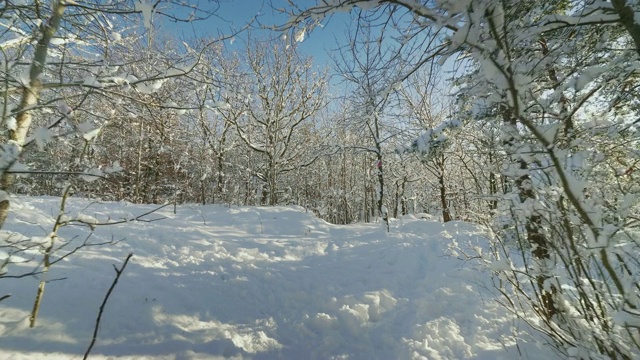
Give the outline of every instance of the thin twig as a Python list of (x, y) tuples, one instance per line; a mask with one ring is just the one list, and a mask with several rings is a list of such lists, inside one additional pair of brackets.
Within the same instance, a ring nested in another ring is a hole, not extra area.
[(99, 326), (104, 309), (109, 298), (118, 281), (130, 259), (134, 253), (130, 253), (125, 260), (121, 268), (119, 269), (114, 265), (114, 269), (116, 272), (116, 276), (105, 297), (99, 309), (99, 312), (96, 321), (93, 334), (92, 340), (84, 355), (83, 360), (86, 360), (90, 353), (94, 345), (97, 338)]
[(73, 223), (78, 223), (91, 226), (101, 226), (114, 225), (126, 223), (131, 222), (151, 222), (158, 221), (166, 219), (166, 217), (155, 218), (151, 219), (141, 219), (144, 217), (151, 214), (156, 212), (172, 204), (173, 203), (166, 203), (162, 205), (149, 211), (137, 216), (133, 218), (125, 218), (121, 220), (116, 221), (102, 222), (89, 222), (79, 219), (74, 219), (68, 220), (65, 224), (73, 225)]

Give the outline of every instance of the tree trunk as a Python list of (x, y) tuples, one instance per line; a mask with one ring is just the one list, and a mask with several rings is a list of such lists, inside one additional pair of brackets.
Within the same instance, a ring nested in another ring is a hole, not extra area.
[(450, 213), (446, 196), (446, 189), (444, 180), (444, 176), (441, 172), (438, 177), (440, 192), (440, 198), (442, 209), (443, 218), (443, 222), (448, 222), (452, 220)]
[(634, 41), (638, 55), (640, 55), (640, 23), (637, 23), (635, 19), (636, 14), (629, 4), (627, 5), (626, 0), (611, 0), (613, 7), (620, 17), (620, 21)]
[(406, 197), (405, 193), (406, 189), (407, 178), (406, 175), (403, 179), (401, 189), (401, 214), (403, 215), (407, 215), (408, 213), (408, 209)]
[[(48, 47), (59, 26), (65, 10), (66, 1), (55, 1), (53, 4), (53, 9), (51, 17), (41, 26), (42, 34), (36, 45), (34, 56), (30, 67), (29, 78), (29, 85), (23, 88), (22, 96), (18, 107), (15, 112), (17, 113), (16, 120), (16, 128), (9, 131), (9, 139), (14, 142), (16, 149), (13, 160), (14, 163), (20, 154), (30, 127), (32, 119), (30, 108), (37, 104), (38, 98), (42, 87), (40, 76), (44, 70), (48, 53)], [(14, 175), (6, 172), (12, 164), (11, 163), (4, 169), (0, 169), (2, 172), (0, 180), (0, 185), (3, 192), (0, 197), (0, 228), (2, 228), (9, 212), (10, 203), (7, 192), (15, 180)]]
[(387, 231), (389, 231), (389, 218), (388, 209), (385, 209), (384, 204), (384, 179), (383, 174), (382, 155), (381, 150), (379, 144), (377, 144), (378, 147), (376, 168), (377, 174), (378, 185), (377, 198), (377, 210), (385, 224)]
[(369, 190), (367, 184), (367, 168), (366, 164), (367, 160), (365, 155), (363, 165), (364, 170), (363, 183), (364, 198), (363, 205), (363, 215), (364, 219), (363, 220), (364, 222), (368, 222), (370, 221), (369, 216), (369, 204), (368, 206), (369, 201), (368, 194)]
[[(548, 240), (541, 231), (541, 225), (542, 219), (540, 215), (533, 212), (527, 219), (525, 226), (527, 241), (535, 248), (532, 252), (533, 257), (538, 261), (543, 262), (550, 258)], [(536, 280), (542, 305), (542, 311), (547, 320), (551, 319), (557, 312), (557, 310), (554, 299), (555, 287), (551, 287), (551, 291), (546, 290), (544, 284), (550, 277), (544, 273), (544, 268), (541, 273), (537, 275)], [(515, 148), (515, 144), (517, 131), (517, 124), (516, 119), (511, 116), (511, 110), (505, 106), (501, 110), (504, 124), (513, 132), (511, 137), (505, 141), (505, 145), (512, 156), (518, 153)], [(524, 203), (528, 200), (534, 201), (536, 197), (531, 178), (527, 173), (515, 180), (515, 184), (518, 189), (520, 203)], [(521, 170), (527, 170), (528, 166), (527, 162), (518, 156), (517, 160)]]
[(398, 218), (398, 210), (400, 206), (400, 201), (401, 196), (400, 191), (400, 186), (399, 181), (395, 181), (395, 200), (393, 208), (393, 216), (394, 218)]
[[(545, 261), (550, 258), (549, 247), (548, 241), (541, 231), (541, 226), (542, 220), (541, 216), (534, 213), (527, 220), (525, 227), (527, 239), (534, 249), (532, 252), (534, 258), (540, 261)], [(545, 274), (538, 274), (536, 280), (541, 296), (541, 300), (545, 315), (549, 321), (557, 312), (553, 296), (556, 291), (555, 287), (551, 285), (551, 291), (546, 290), (544, 284), (550, 277)], [(536, 198), (529, 175), (525, 175), (518, 179), (517, 184), (519, 191), (520, 201), (523, 203), (528, 200), (533, 200)], [(521, 168), (526, 168), (526, 163), (521, 160)]]
[(224, 156), (222, 152), (223, 151), (219, 151), (217, 157), (217, 176), (216, 183), (214, 191), (214, 196), (219, 194), (219, 202), (222, 203), (224, 202), (223, 196), (224, 190), (223, 181), (224, 183)]
[(277, 199), (277, 173), (276, 168), (275, 161), (270, 161), (270, 167), (267, 182), (268, 180), (268, 203), (271, 207), (277, 205), (278, 200)]
[[(493, 171), (489, 171), (489, 193), (494, 200), (489, 201), (489, 209), (491, 213), (497, 209), (498, 205), (498, 200), (496, 199), (496, 195), (498, 191), (498, 186), (497, 182), (496, 175)], [(493, 164), (493, 158), (492, 151), (489, 151), (489, 164), (492, 168)]]
[(449, 209), (448, 200), (446, 195), (445, 174), (445, 162), (444, 157), (440, 157), (435, 159), (435, 164), (437, 168), (437, 175), (439, 186), (440, 199), (442, 210), (443, 222), (448, 222), (452, 220), (451, 214)]

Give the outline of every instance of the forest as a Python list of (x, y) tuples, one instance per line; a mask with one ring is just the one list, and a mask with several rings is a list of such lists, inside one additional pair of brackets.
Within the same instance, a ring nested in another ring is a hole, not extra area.
[[(62, 202), (71, 197), (140, 204), (214, 204), (230, 206), (301, 206), (332, 224), (380, 222), (388, 231), (393, 220), (411, 213), (445, 222), (462, 221), (483, 225), (492, 246), (459, 255), (477, 262), (494, 275), (492, 285), (502, 296), (501, 305), (550, 338), (550, 345), (564, 356), (577, 359), (631, 359), (640, 354), (640, 4), (633, 0), (367, 0), (271, 1), (264, 5), (283, 20), (271, 23), (257, 16), (243, 27), (214, 29), (211, 33), (180, 38), (168, 29), (216, 18), (219, 2), (139, 1), (5, 0), (0, 6), (0, 227), (11, 213), (13, 196), (59, 196)], [(346, 24), (325, 65), (298, 50), (306, 39), (339, 22)], [(24, 252), (24, 245), (5, 240), (0, 246), (9, 254)], [(10, 260), (0, 262), (0, 278)]]

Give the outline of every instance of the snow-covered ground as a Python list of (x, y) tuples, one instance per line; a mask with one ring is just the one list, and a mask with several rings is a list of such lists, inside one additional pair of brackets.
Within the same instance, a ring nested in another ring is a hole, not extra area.
[[(28, 319), (40, 277), (0, 280), (0, 297), (8, 293), (12, 296), (0, 303), (0, 359), (81, 359), (90, 341), (100, 305), (115, 276), (112, 264), (120, 266), (130, 251), (134, 254), (106, 306), (91, 359), (492, 359), (549, 359), (555, 356), (538, 342), (515, 343), (510, 335), (513, 328), (528, 331), (499, 307), (487, 289), (488, 275), (449, 255), (448, 248), (452, 241), (483, 240), (473, 225), (457, 222), (445, 224), (412, 216), (393, 221), (389, 235), (378, 224), (330, 225), (299, 207), (232, 207), (191, 205), (165, 208), (143, 218), (150, 221), (98, 227), (88, 241), (99, 242), (124, 239), (115, 245), (85, 248), (52, 266), (36, 328), (29, 329)], [(4, 230), (42, 237), (50, 233), (61, 202), (56, 198), (16, 198), (12, 206), (13, 212)], [(133, 205), (125, 203), (99, 203), (70, 198), (67, 213), (73, 218), (79, 211), (102, 222), (135, 217), (155, 208), (151, 205)], [(70, 248), (86, 239), (89, 229), (78, 225), (61, 228), (60, 234)], [(10, 266), (10, 274), (27, 271), (33, 263)], [(34, 251), (30, 255), (40, 262), (43, 257)]]

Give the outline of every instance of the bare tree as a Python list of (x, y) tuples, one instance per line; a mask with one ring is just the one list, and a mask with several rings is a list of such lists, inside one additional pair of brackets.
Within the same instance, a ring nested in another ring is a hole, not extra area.
[(375, 192), (375, 201), (377, 212), (389, 230), (389, 212), (385, 204), (384, 145), (393, 134), (387, 132), (384, 125), (385, 109), (390, 101), (390, 96), (396, 83), (399, 79), (402, 65), (394, 61), (394, 50), (386, 48), (380, 49), (377, 45), (386, 41), (384, 32), (377, 32), (375, 27), (370, 26), (360, 13), (358, 25), (349, 33), (350, 43), (341, 49), (339, 56), (335, 61), (336, 72), (342, 76), (347, 83), (353, 87), (353, 93), (350, 98), (353, 111), (351, 122), (362, 131), (372, 146), (360, 145), (361, 149), (371, 152), (375, 156), (374, 160), (373, 173), (377, 183), (377, 188)]
[(249, 100), (244, 110), (246, 116), (236, 119), (231, 118), (235, 123), (238, 136), (253, 151), (265, 157), (263, 171), (255, 174), (267, 184), (266, 203), (270, 205), (278, 204), (279, 178), (283, 173), (311, 164), (317, 157), (305, 158), (300, 157), (305, 152), (304, 129), (317, 113), (325, 104), (324, 93), (326, 84), (325, 75), (313, 71), (310, 59), (301, 59), (295, 51), (295, 45), (286, 41), (257, 41), (251, 40), (247, 47), (248, 89), (245, 95)]
[[(450, 107), (447, 103), (447, 99), (443, 96), (438, 96), (436, 92), (439, 80), (437, 70), (437, 65), (434, 60), (429, 68), (419, 69), (410, 77), (406, 81), (400, 92), (402, 104), (410, 118), (417, 120), (417, 124), (423, 129), (433, 129), (445, 121)], [(427, 150), (425, 154), (421, 154), (421, 161), (429, 173), (436, 178), (443, 221), (447, 222), (452, 220), (451, 202), (447, 195), (447, 189), (448, 177), (447, 172), (450, 155), (442, 147), (435, 151)], [(428, 141), (433, 139), (422, 139)]]

